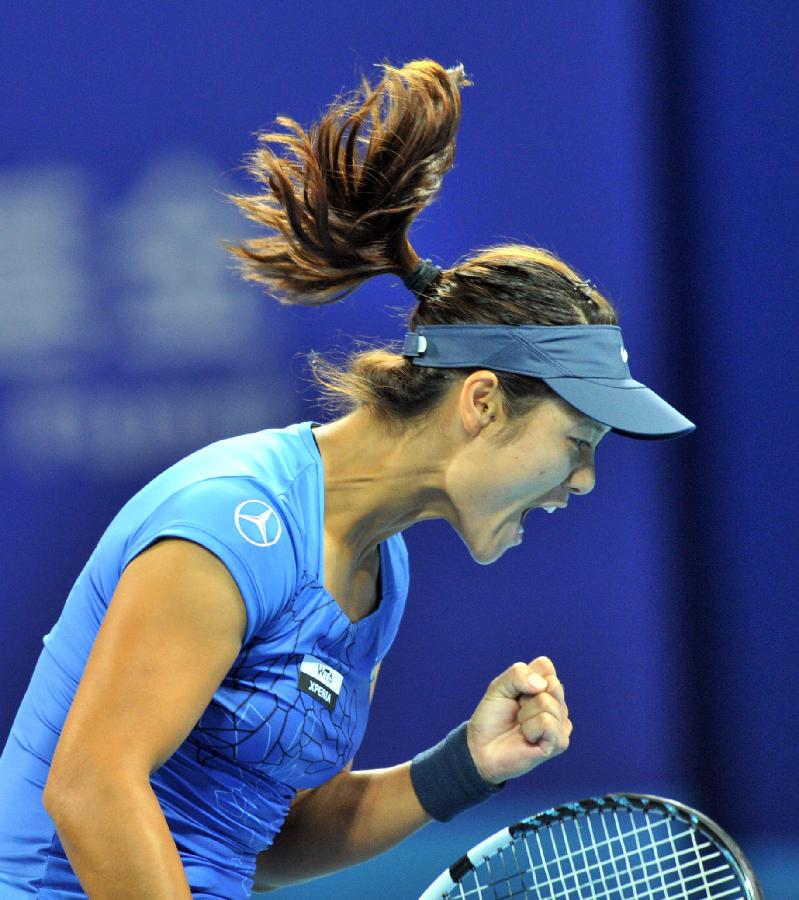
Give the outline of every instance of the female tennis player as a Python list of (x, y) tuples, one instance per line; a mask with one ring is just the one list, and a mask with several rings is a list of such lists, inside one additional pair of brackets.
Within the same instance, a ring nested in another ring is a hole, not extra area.
[(377, 673), (397, 631), (407, 594), (408, 566), (402, 531), (418, 521), (443, 517), (458, 532), (476, 562), (487, 565), (521, 542), (526, 512), (560, 508), (594, 488), (594, 448), (608, 430), (646, 439), (687, 434), (693, 424), (632, 377), (613, 307), (589, 282), (545, 250), (514, 244), (487, 248), (447, 270), (420, 259), (409, 243), (409, 226), (436, 194), (453, 160), (464, 72), (423, 59), (398, 68), (385, 66), (379, 83), (335, 102), (310, 131), (280, 117), (281, 132), (262, 135), (249, 163), (260, 193), (231, 198), (268, 233), (232, 248), (247, 276), (285, 303), (322, 304), (340, 299), (371, 277), (393, 272), (417, 295), (401, 353), (379, 348), (355, 354), (343, 370), (312, 356), (314, 370), (326, 391), (346, 405), (328, 424), (305, 422), (231, 438), (199, 450), (157, 476), (125, 505), (104, 533), (47, 637), (0, 762), (0, 893), (2, 897), (237, 898), (322, 874), (381, 853), (432, 819), (446, 820), (567, 749), (572, 728), (561, 682), (546, 656), (510, 665), (491, 682), (470, 719), (413, 760), (382, 770), (351, 771), (364, 732)]

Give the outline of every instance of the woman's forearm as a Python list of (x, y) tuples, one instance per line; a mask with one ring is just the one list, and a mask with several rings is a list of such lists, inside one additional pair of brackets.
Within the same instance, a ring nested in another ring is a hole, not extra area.
[(83, 888), (93, 900), (135, 900), (145, 897), (149, 900), (191, 900), (190, 890), (180, 857), (158, 801), (148, 780), (110, 778), (104, 780), (98, 779), (90, 786), (74, 786), (62, 793), (45, 797), (45, 805), (54, 823), (71, 865)]
[(431, 820), (417, 798), (410, 777), (410, 761), (391, 768), (353, 772), (343, 771), (322, 786), (297, 798), (272, 848), (258, 855), (254, 890), (261, 891), (312, 878), (366, 860), (392, 847)]

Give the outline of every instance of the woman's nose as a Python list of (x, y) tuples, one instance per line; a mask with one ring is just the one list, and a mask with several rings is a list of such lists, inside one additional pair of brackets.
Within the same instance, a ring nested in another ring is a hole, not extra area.
[(579, 465), (572, 470), (564, 485), (570, 493), (581, 495), (590, 493), (594, 489), (596, 478), (595, 467), (593, 462)]

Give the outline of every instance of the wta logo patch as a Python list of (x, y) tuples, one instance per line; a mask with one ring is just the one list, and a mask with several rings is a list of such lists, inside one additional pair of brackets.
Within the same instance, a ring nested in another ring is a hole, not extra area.
[(343, 676), (331, 667), (317, 658), (310, 655), (305, 655), (300, 665), (298, 685), (299, 690), (313, 697), (324, 705), (332, 712), (335, 708), (343, 682)]

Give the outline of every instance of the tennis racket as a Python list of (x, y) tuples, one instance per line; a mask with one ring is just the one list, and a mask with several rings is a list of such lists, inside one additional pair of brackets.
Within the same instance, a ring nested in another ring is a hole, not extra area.
[(471, 898), (489, 900), (500, 898), (535, 898), (539, 900), (581, 900), (653, 898), (763, 900), (763, 893), (743, 852), (725, 831), (705, 815), (676, 801), (641, 794), (609, 794), (556, 807), (513, 824), (481, 842), (439, 876), (421, 896), (419, 900), (442, 900), (446, 898)]

